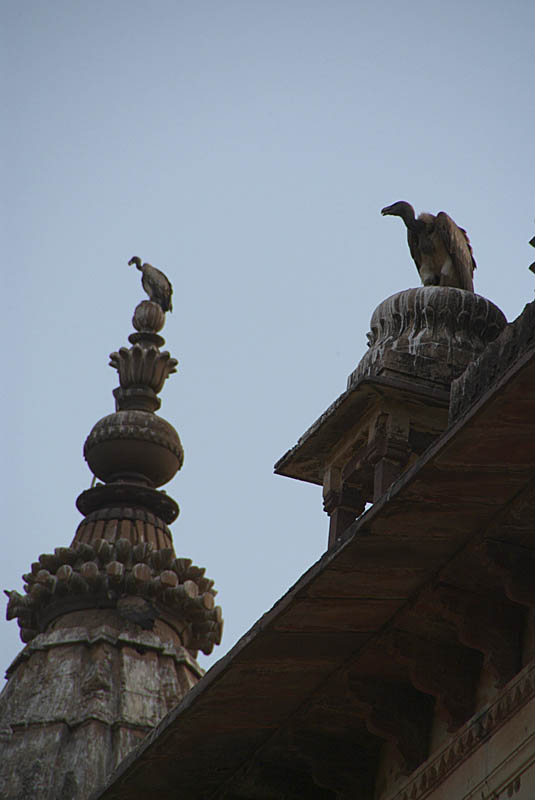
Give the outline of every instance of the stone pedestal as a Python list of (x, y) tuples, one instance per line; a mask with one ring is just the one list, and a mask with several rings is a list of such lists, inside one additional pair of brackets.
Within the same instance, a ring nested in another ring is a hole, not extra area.
[(380, 375), (406, 378), (419, 384), (449, 390), (452, 380), (456, 379), (502, 331), (507, 322), (501, 310), (487, 299), (468, 291), (450, 287), (428, 286), (403, 291), (389, 297), (376, 308), (370, 322), (370, 331), (367, 335), (369, 349), (348, 379), (348, 390), (364, 375)]

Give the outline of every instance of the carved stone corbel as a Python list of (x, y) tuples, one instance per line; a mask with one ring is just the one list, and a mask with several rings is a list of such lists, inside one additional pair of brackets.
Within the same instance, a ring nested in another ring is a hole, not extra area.
[(338, 799), (357, 797), (361, 800), (372, 800), (374, 791), (375, 763), (371, 763), (367, 753), (360, 748), (358, 742), (353, 742), (346, 730), (344, 735), (331, 735), (318, 731), (303, 730), (290, 732), (288, 746), (307, 766), (314, 783), (319, 787), (325, 788), (335, 793)]
[(343, 486), (339, 491), (331, 490), (324, 496), (324, 511), (329, 515), (330, 521), (328, 546), (331, 547), (341, 535), (355, 520), (365, 510), (365, 501), (363, 493), (360, 489), (351, 487)]
[(487, 538), (477, 550), (478, 555), (486, 566), (500, 574), (507, 597), (516, 603), (529, 607), (535, 606), (535, 552), (531, 549), (513, 542)]
[(438, 707), (443, 709), (448, 722), (448, 731), (452, 732), (460, 727), (474, 713), (475, 695), (482, 659), (478, 653), (463, 647), (446, 645), (427, 640), (402, 630), (391, 630), (385, 638), (384, 644), (394, 660), (408, 667), (410, 679), (415, 689), (430, 695), (436, 698)]
[(376, 678), (362, 677), (356, 673), (348, 676), (348, 687), (352, 694), (351, 702), (365, 722), (370, 733), (395, 744), (404, 761), (405, 766), (404, 773), (409, 774), (427, 758), (434, 703), (431, 697), (416, 690), (409, 684), (391, 683)]
[(504, 596), (489, 593), (483, 596), (452, 585), (440, 584), (421, 599), (419, 604), (427, 609), (432, 608), (455, 625), (460, 642), (470, 648), (480, 651), (484, 656), (484, 662), (495, 676), (497, 687), (502, 687), (518, 672), (525, 615), (519, 606), (511, 602)]
[(374, 502), (382, 496), (388, 488), (400, 475), (406, 466), (410, 456), (409, 441), (409, 432), (410, 426), (408, 412), (400, 406), (391, 409), (385, 410), (378, 414), (370, 430), (367, 452), (367, 460), (374, 468), (373, 493)]
[(338, 467), (331, 466), (325, 470), (323, 478), (323, 490), (324, 510), (330, 517), (328, 546), (331, 547), (343, 533), (365, 509), (366, 499), (364, 491), (360, 488), (349, 486), (344, 482), (341, 471)]

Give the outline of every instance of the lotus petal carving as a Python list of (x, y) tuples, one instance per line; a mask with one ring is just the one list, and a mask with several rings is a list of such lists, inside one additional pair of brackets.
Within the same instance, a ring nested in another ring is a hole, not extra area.
[(126, 389), (135, 386), (145, 386), (151, 388), (156, 394), (160, 392), (166, 379), (175, 372), (178, 362), (175, 358), (171, 357), (168, 351), (160, 352), (158, 348), (154, 346), (144, 347), (139, 344), (135, 344), (131, 348), (121, 347), (118, 352), (110, 353), (110, 365), (118, 370), (121, 387)]

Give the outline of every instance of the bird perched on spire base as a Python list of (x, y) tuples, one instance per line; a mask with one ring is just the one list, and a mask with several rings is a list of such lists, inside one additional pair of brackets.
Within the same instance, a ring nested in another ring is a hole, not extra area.
[(172, 304), (171, 300), (173, 291), (171, 283), (163, 272), (148, 263), (142, 263), (140, 258), (136, 256), (129, 259), (128, 265), (135, 265), (142, 273), (142, 285), (150, 300), (158, 304), (164, 312), (172, 311)]
[(450, 286), (473, 292), (473, 272), (476, 266), (468, 236), (465, 230), (457, 225), (446, 212), (439, 212), (436, 216), (428, 213), (422, 213), (416, 218), (413, 207), (407, 202), (400, 201), (381, 209), (381, 215), (401, 216), (407, 228), (407, 235), (410, 252), (424, 286), (433, 285)]

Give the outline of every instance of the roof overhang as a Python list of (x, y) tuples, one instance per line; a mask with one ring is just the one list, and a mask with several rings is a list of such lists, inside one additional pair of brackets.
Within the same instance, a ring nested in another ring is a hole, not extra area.
[(359, 422), (373, 411), (379, 401), (386, 399), (406, 405), (412, 403), (421, 403), (427, 406), (448, 407), (449, 391), (441, 387), (433, 387), (398, 377), (376, 376), (364, 376), (338, 397), (324, 413), (315, 421), (294, 446), (277, 461), (274, 469), (277, 474), (321, 485), (323, 481), (323, 470), (326, 462), (338, 443), (348, 436), (348, 432), (359, 426)]

